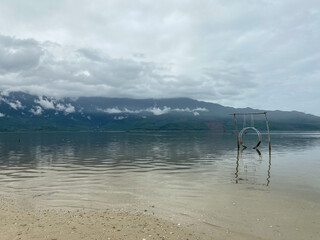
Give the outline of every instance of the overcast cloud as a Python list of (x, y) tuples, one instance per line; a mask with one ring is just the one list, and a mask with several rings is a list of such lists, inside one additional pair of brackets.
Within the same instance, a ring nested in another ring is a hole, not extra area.
[[(235, 107), (251, 107), (265, 109), (297, 110), (320, 115), (320, 5), (318, 0), (284, 0), (280, 1), (262, 0), (200, 0), (196, 1), (180, 0), (173, 1), (73, 0), (44, 1), (40, 0), (0, 0), (0, 90), (5, 91), (22, 90), (37, 94), (57, 97), (68, 96), (94, 96), (142, 98), (187, 97), (214, 102)], [(41, 113), (41, 109), (36, 109), (34, 113)]]

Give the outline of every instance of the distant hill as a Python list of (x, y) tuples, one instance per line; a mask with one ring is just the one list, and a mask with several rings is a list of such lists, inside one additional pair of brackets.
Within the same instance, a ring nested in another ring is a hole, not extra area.
[[(251, 109), (252, 108), (239, 109), (223, 106), (218, 104), (194, 100), (189, 98), (149, 99), (110, 98), (102, 97), (87, 97), (55, 99), (50, 97), (42, 96), (36, 96), (21, 92), (13, 92), (7, 95), (3, 94), (0, 95), (0, 131), (45, 130), (120, 130), (124, 131), (135, 130), (201, 130), (230, 131), (234, 129), (233, 117), (228, 114), (235, 112), (256, 112), (265, 110)], [(295, 111), (290, 112), (282, 111), (268, 111), (268, 117), (271, 130), (306, 130), (311, 131), (320, 130), (320, 117)], [(254, 119), (238, 117), (239, 128), (252, 125), (257, 126), (261, 131), (265, 130), (265, 122), (263, 116), (255, 116)]]

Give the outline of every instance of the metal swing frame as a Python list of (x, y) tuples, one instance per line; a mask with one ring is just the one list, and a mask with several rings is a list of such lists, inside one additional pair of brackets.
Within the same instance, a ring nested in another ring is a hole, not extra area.
[(267, 116), (267, 112), (256, 112), (252, 113), (233, 113), (229, 115), (233, 115), (234, 119), (236, 133), (237, 139), (237, 144), (238, 150), (240, 147), (240, 143), (245, 149), (246, 147), (242, 140), (242, 135), (245, 131), (249, 129), (253, 129), (257, 133), (259, 137), (259, 141), (257, 145), (253, 148), (256, 149), (261, 143), (261, 138), (262, 140), (261, 134), (257, 129), (252, 126), (252, 127), (245, 127), (238, 133), (237, 119), (237, 115), (260, 115), (264, 114), (265, 115), (266, 125), (268, 133), (269, 150), (271, 150), (271, 142), (269, 126)]

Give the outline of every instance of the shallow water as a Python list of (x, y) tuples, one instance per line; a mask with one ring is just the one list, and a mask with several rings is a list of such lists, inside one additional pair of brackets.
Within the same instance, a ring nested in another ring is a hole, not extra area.
[[(83, 132), (79, 133), (0, 133), (0, 193), (12, 195), (18, 198), (26, 207), (37, 208), (59, 207), (66, 208), (88, 208), (101, 209), (113, 207), (128, 209), (143, 209), (197, 228), (207, 234), (223, 230), (231, 238), (234, 231), (248, 237), (258, 237), (268, 239), (316, 239), (320, 236), (318, 228), (320, 221), (320, 133), (275, 133), (271, 134), (272, 152), (268, 151), (267, 135), (263, 135), (263, 141), (258, 152), (250, 148), (237, 152), (235, 135), (229, 134), (214, 134), (209, 132), (149, 133), (93, 133)], [(244, 140), (248, 146), (254, 146), (257, 140), (255, 135), (244, 135)]]

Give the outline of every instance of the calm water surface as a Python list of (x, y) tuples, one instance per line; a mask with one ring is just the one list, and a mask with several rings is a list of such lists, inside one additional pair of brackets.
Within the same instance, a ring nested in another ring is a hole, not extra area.
[[(268, 153), (267, 136), (263, 136), (263, 142), (258, 152), (250, 148), (237, 152), (235, 136), (230, 134), (215, 134), (206, 132), (180, 133), (90, 133), (0, 133), (0, 194), (17, 197), (25, 206), (33, 208), (50, 207), (73, 208), (88, 208), (101, 209), (115, 207), (152, 211), (165, 217), (181, 221), (189, 226), (194, 226), (208, 234), (223, 229), (268, 239), (319, 239), (320, 209), (320, 133), (273, 133), (271, 137), (272, 141), (272, 153)], [(255, 135), (248, 135), (243, 138), (248, 145), (254, 146), (256, 139)]]

